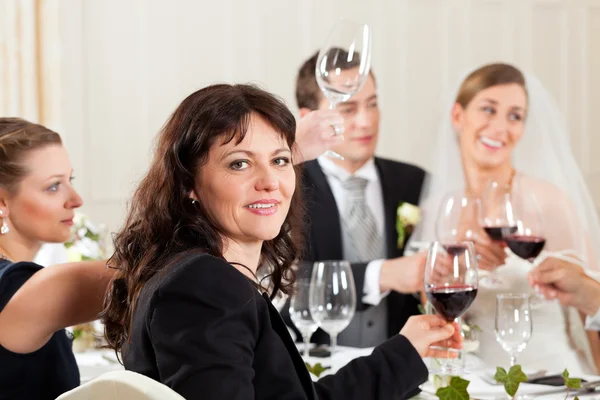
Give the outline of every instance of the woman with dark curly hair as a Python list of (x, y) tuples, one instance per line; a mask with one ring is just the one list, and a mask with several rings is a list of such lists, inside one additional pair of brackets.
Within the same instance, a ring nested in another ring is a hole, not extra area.
[(255, 87), (243, 85), (214, 85), (193, 93), (179, 105), (160, 133), (153, 163), (134, 194), (124, 228), (115, 236), (115, 254), (108, 263), (118, 269), (108, 296), (104, 315), (107, 339), (114, 348), (122, 351), (125, 367), (164, 383), (188, 399), (307, 399), (312, 398), (391, 399), (408, 397), (427, 379), (427, 371), (420, 356), (429, 355), (429, 344), (452, 338), (456, 347), (460, 345), (459, 332), (436, 316), (423, 316), (410, 319), (402, 333), (376, 348), (371, 356), (355, 360), (337, 373), (314, 384), (283, 321), (256, 278), (258, 266), (269, 266), (270, 298), (280, 290), (287, 293), (295, 281), (292, 266), (298, 256), (303, 207), (296, 186), (297, 175), (293, 163), (296, 124), (293, 115), (279, 99)]

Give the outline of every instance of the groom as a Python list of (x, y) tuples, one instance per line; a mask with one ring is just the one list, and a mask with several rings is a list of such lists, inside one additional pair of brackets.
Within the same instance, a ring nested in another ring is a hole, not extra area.
[[(306, 249), (301, 266), (311, 269), (313, 262), (321, 260), (346, 260), (351, 262), (357, 293), (357, 311), (351, 323), (338, 337), (338, 344), (356, 347), (372, 347), (397, 334), (410, 316), (418, 313), (419, 299), (414, 294), (422, 289), (425, 254), (403, 257), (405, 239), (403, 243), (399, 243), (396, 228), (397, 207), (403, 202), (418, 204), (425, 173), (422, 169), (413, 165), (392, 161), (375, 156), (380, 120), (375, 78), (372, 71), (362, 89), (347, 101), (338, 105), (337, 109), (344, 118), (344, 141), (332, 150), (345, 158), (343, 160), (322, 156), (315, 160), (304, 163), (303, 192), (309, 219), (306, 229)], [(320, 92), (315, 76), (317, 53), (303, 64), (299, 71), (296, 84), (296, 97), (302, 118), (315, 109), (328, 109), (329, 102)], [(328, 341), (328, 335), (319, 329), (312, 338), (312, 342), (323, 343)], [(349, 63), (341, 73), (351, 73), (359, 66)]]

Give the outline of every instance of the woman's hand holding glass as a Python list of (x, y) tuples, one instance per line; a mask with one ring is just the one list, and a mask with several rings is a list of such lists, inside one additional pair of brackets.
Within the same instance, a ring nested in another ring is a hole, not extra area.
[(441, 317), (437, 315), (420, 315), (410, 317), (402, 329), (400, 333), (408, 339), (422, 357), (452, 358), (457, 357), (458, 353), (445, 350), (438, 350), (434, 347), (461, 349), (463, 340), (461, 335), (459, 326), (455, 322), (449, 323)]

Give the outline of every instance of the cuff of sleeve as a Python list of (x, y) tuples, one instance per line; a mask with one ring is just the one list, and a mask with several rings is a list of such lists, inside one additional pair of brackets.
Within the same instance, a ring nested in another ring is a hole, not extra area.
[(376, 306), (389, 294), (389, 290), (381, 294), (380, 285), (380, 273), (382, 265), (385, 260), (379, 260), (371, 261), (366, 267), (364, 284), (363, 289), (363, 295), (362, 302), (369, 305)]
[(600, 331), (600, 308), (599, 308), (596, 313), (595, 315), (586, 317), (585, 325), (585, 329), (588, 330), (593, 330)]

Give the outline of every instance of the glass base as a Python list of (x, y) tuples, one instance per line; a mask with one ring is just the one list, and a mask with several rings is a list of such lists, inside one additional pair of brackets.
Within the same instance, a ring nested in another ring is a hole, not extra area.
[(439, 355), (440, 351), (442, 355), (447, 351), (447, 357), (434, 357), (428, 358), (426, 363), (430, 375), (447, 376), (460, 376), (465, 374), (466, 364), (466, 353), (456, 349), (437, 346), (430, 346), (431, 350), (435, 350)]

